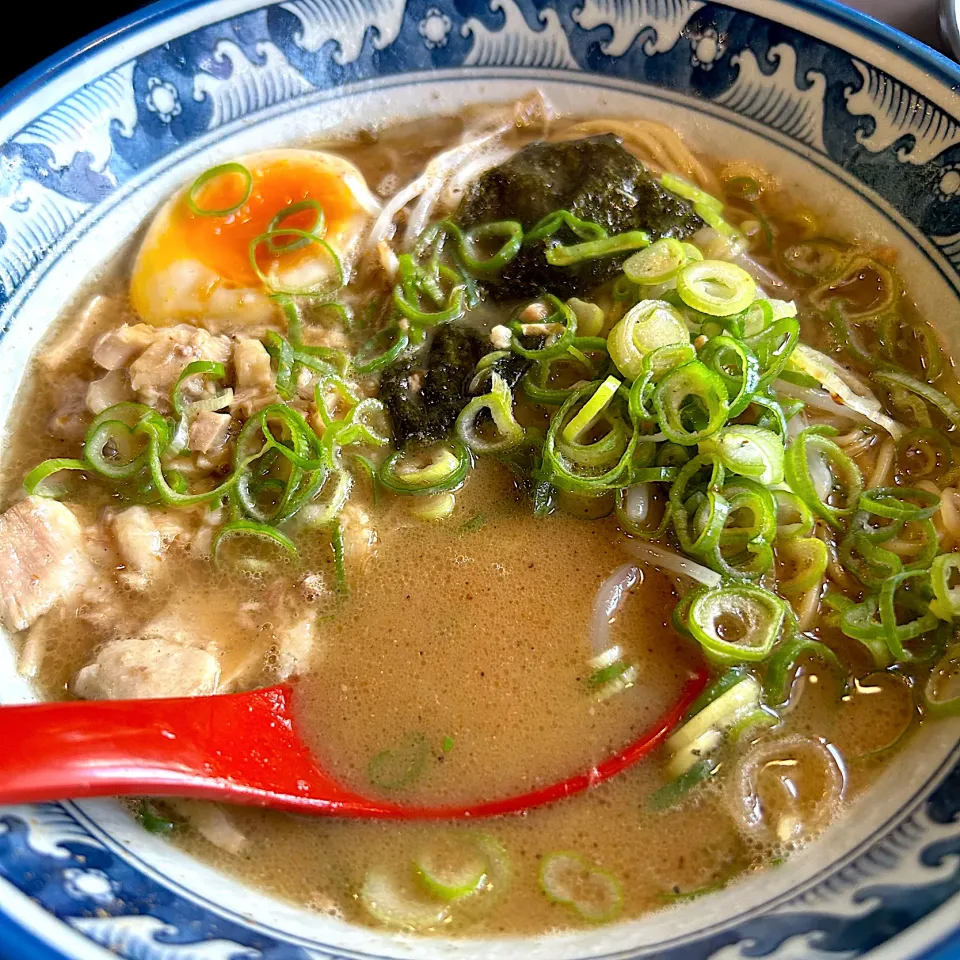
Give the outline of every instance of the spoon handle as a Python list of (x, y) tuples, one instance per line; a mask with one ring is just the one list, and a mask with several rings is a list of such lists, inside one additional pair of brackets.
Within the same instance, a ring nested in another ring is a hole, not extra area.
[[(125, 795), (182, 796), (297, 808), (299, 798), (309, 797), (318, 812), (335, 812), (357, 798), (321, 771), (294, 731), (290, 713), (291, 687), (282, 685), (247, 693), (183, 699), (57, 702), (0, 707), (0, 748), (3, 758), (3, 776), (0, 780), (0, 804), (50, 801), (59, 799)], [(283, 794), (290, 794), (291, 804), (283, 804)]]

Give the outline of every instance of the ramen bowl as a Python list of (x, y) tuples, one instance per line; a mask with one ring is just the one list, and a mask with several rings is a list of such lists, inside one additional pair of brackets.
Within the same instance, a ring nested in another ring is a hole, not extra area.
[[(751, 159), (803, 196), (825, 197), (836, 219), (895, 248), (920, 312), (937, 326), (948, 349), (960, 332), (960, 68), (911, 39), (827, 0), (734, 0), (726, 5), (687, 0), (457, 0), (291, 0), (261, 7), (247, 0), (157, 3), (40, 65), (0, 93), (0, 412), (5, 421), (32, 349), (90, 272), (118, 252), (147, 215), (180, 184), (232, 157), (322, 134), (348, 134), (395, 120), (456, 113), (471, 104), (507, 101), (539, 89), (559, 111), (572, 115), (641, 116), (676, 125), (694, 148), (718, 157)], [(0, 953), (18, 958), (346, 960), (525, 958), (551, 960), (669, 958), (960, 957), (960, 719), (922, 729), (921, 735), (837, 824), (779, 869), (749, 876), (710, 896), (638, 920), (533, 939), (423, 939), (362, 928), (282, 902), (217, 872), (143, 831), (118, 802), (66, 802), (0, 809)], [(0, 659), (0, 700), (6, 704), (37, 699), (5, 643)]]

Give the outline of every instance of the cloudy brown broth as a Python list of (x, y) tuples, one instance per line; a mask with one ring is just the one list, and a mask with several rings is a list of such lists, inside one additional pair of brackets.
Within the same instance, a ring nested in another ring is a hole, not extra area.
[[(20, 636), (21, 666), (47, 698), (74, 696), (77, 674), (117, 637), (162, 636), (213, 651), (219, 665), (219, 691), (255, 688), (292, 675), (298, 728), (323, 766), (356, 791), (407, 804), (473, 803), (527, 791), (589, 769), (659, 722), (703, 664), (701, 648), (675, 630), (670, 614), (692, 583), (637, 560), (639, 575), (612, 620), (610, 639), (637, 670), (633, 685), (602, 700), (591, 685), (595, 596), (608, 575), (630, 559), (612, 495), (585, 502), (567, 496), (550, 516), (534, 517), (528, 492), (514, 470), (494, 458), (480, 457), (442, 519), (422, 519), (423, 498), (394, 495), (350, 461), (354, 483), (344, 515), (346, 591), (337, 593), (334, 553), (327, 530), (291, 527), (300, 553), (296, 563), (261, 551), (242, 569), (210, 561), (206, 505), (165, 509), (179, 524), (161, 564), (169, 573), (141, 574), (116, 553), (112, 523), (126, 502), (112, 486), (83, 473), (68, 476), (60, 493), (83, 524), (100, 585), (68, 598)], [(431, 902), (411, 864), (451, 834), (474, 845), (500, 870), (490, 888), (454, 903), (428, 933), (531, 934), (591, 924), (583, 914), (543, 894), (540, 872), (550, 855), (570, 850), (617, 883), (623, 903), (609, 917), (633, 917), (721, 887), (747, 872), (773, 868), (832, 821), (912, 739), (922, 717), (916, 694), (927, 680), (931, 659), (880, 670), (865, 645), (845, 635), (824, 605), (797, 610), (806, 634), (835, 650), (848, 675), (842, 679), (818, 659), (805, 659), (775, 729), (749, 729), (707, 782), (670, 806), (658, 801), (673, 777), (665, 748), (608, 782), (546, 808), (478, 823), (363, 822), (302, 818), (242, 808), (227, 809), (228, 835), (206, 828), (201, 806), (159, 802), (151, 810), (172, 823), (171, 842), (228, 873), (299, 904), (358, 923), (377, 923), (361, 893), (372, 872), (384, 872), (412, 897)], [(82, 402), (89, 383), (104, 374), (91, 359), (92, 336), (63, 351), (94, 294), (101, 297), (96, 335), (135, 321), (127, 296), (133, 248), (56, 324), (24, 381), (3, 455), (4, 502), (17, 502), (24, 474), (45, 457), (76, 457), (91, 416)], [(742, 228), (759, 263), (777, 273), (785, 250), (819, 231), (817, 198), (783, 194), (772, 177), (743, 164), (707, 163), (711, 180), (727, 190), (727, 217)], [(372, 189), (391, 196), (476, 120), (446, 118), (382, 131), (332, 148), (356, 164)], [(836, 423), (866, 480), (907, 482), (903, 461), (878, 472), (890, 450), (882, 432), (809, 410), (810, 419)], [(838, 342), (808, 296), (817, 283), (793, 275), (781, 296), (798, 300), (802, 342), (838, 356)], [(753, 743), (773, 745), (752, 780), (766, 819), (752, 828), (744, 824), (741, 779)], [(878, 295), (878, 280), (866, 269), (844, 289), (850, 313), (867, 312)], [(357, 314), (390, 287), (369, 262), (355, 280)], [(895, 251), (843, 236), (837, 246), (893, 267)], [(485, 334), (510, 311), (487, 302), (470, 315)], [(876, 324), (852, 322), (859, 350), (881, 350)], [(906, 341), (901, 365), (922, 376), (922, 336)], [(519, 404), (517, 417), (530, 430), (547, 424), (542, 412)], [(804, 761), (800, 744), (819, 744), (834, 766)], [(950, 364), (934, 381), (938, 389), (956, 395)], [(856, 600), (860, 594), (849, 574), (836, 568), (836, 581)], [(359, 329), (337, 343), (354, 351), (370, 334)], [(944, 550), (953, 546), (953, 528), (937, 519)], [(510, 133), (504, 142), (518, 147), (538, 131)], [(226, 460), (204, 468), (216, 478), (230, 473)], [(870, 369), (848, 353), (842, 361), (866, 376)], [(376, 395), (376, 378), (360, 377), (366, 395)], [(946, 467), (931, 479), (944, 488), (952, 482)], [(614, 311), (607, 284), (596, 300)], [(907, 294), (900, 310), (918, 324)], [(763, 188), (744, 199), (746, 178)]]

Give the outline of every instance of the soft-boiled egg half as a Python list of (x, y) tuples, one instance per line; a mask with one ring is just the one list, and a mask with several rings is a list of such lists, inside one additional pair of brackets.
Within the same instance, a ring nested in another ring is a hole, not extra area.
[(359, 170), (349, 161), (328, 153), (301, 149), (281, 149), (249, 155), (206, 172), (162, 206), (143, 240), (133, 269), (130, 291), (132, 306), (145, 321), (159, 325), (197, 321), (208, 327), (267, 323), (279, 310), (271, 294), (333, 292), (355, 257), (365, 229), (380, 207)]

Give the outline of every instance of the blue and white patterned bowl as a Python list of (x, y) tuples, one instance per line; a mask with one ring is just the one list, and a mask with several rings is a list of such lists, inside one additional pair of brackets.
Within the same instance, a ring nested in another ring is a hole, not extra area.
[[(718, 156), (755, 158), (813, 197), (827, 197), (840, 224), (897, 245), (914, 295), (951, 342), (960, 344), (960, 95), (960, 69), (923, 46), (828, 0), (731, 0), (725, 5), (692, 0), (291, 0), (261, 7), (261, 0), (166, 0), (48, 61), (0, 93), (0, 416), (5, 419), (29, 353), (83, 277), (113, 254), (164, 195), (214, 161), (324, 131), (363, 128), (387, 118), (454, 110), (468, 101), (510, 99), (539, 85), (562, 109), (582, 113), (646, 115), (679, 123), (697, 146)], [(188, 858), (140, 830), (114, 802), (64, 803), (0, 810), (0, 953), (18, 959), (123, 957), (132, 960), (352, 960), (403, 957), (425, 960), (641, 958), (734, 960), (740, 958), (960, 957), (960, 723), (933, 728), (827, 836), (786, 865), (708, 898), (641, 921), (536, 941), (418, 941), (346, 926), (269, 898)], [(18, 702), (34, 696), (16, 674), (10, 648), (0, 640), (0, 702)]]

